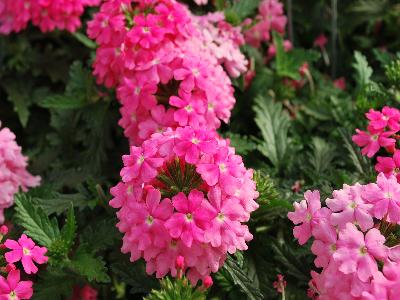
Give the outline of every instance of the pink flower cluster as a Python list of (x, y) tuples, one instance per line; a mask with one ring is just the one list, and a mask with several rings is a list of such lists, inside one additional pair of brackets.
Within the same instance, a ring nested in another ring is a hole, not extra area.
[(155, 133), (139, 147), (132, 146), (129, 155), (123, 156), (124, 167), (121, 171), (122, 182), (110, 190), (114, 197), (110, 203), (112, 207), (120, 209), (117, 214), (119, 219), (118, 228), (124, 233), (122, 251), (131, 254), (131, 261), (145, 258), (148, 274), (156, 273), (157, 278), (167, 275), (177, 276), (176, 261), (180, 255), (184, 258), (188, 278), (194, 283), (200, 279), (204, 279), (212, 272), (216, 272), (222, 265), (228, 253), (247, 249), (246, 243), (253, 238), (245, 224), (249, 219), (251, 212), (259, 207), (254, 200), (258, 195), (255, 189), (255, 183), (252, 179), (253, 172), (244, 167), (242, 160), (226, 140), (220, 139), (214, 131), (180, 127), (175, 130), (169, 129), (161, 133)]
[[(254, 20), (249, 19), (244, 22), (243, 26), (250, 26), (246, 31), (245, 29), (244, 35), (246, 42), (256, 48), (259, 48), (263, 42), (270, 42), (272, 36), (271, 32), (274, 31), (278, 33), (283, 35), (285, 31), (287, 20), (286, 16), (284, 15), (283, 4), (276, 0), (263, 0), (259, 5), (258, 10), (258, 14)], [(288, 40), (284, 48), (291, 48), (291, 44)], [(270, 49), (269, 52), (274, 52), (274, 49)]]
[[(3, 273), (8, 273), (7, 277), (0, 276), (0, 299), (29, 299), (33, 296), (32, 281), (20, 281), (21, 271), (13, 264), (20, 261), (26, 274), (33, 274), (37, 273), (38, 269), (34, 262), (38, 264), (43, 264), (47, 262), (48, 258), (45, 254), (48, 250), (44, 247), (37, 247), (34, 242), (24, 234), (17, 241), (8, 239), (2, 244), (2, 248), (10, 249), (12, 251), (6, 252), (2, 261), (6, 261), (8, 264), (4, 267), (0, 267), (0, 271)], [(3, 225), (0, 228), (0, 242), (8, 232), (7, 226)]]
[(294, 235), (303, 246), (310, 238), (314, 238), (311, 248), (312, 253), (317, 256), (314, 261), (316, 267), (323, 269), (320, 273), (312, 271), (310, 284), (309, 297), (315, 299), (327, 300), (352, 299), (374, 300), (387, 299), (392, 300), (397, 299), (400, 285), (400, 246), (397, 239), (392, 239), (400, 223), (400, 185), (394, 176), (387, 177), (380, 172), (376, 183), (364, 185), (356, 184), (352, 186), (344, 185), (343, 189), (334, 191), (332, 198), (326, 199), (326, 207), (321, 207), (320, 195), (318, 191), (307, 191), (302, 201), (294, 204), (295, 211), (288, 214), (289, 219), (296, 225), (293, 230)]
[(55, 29), (66, 30), (73, 32), (81, 26), (80, 16), (82, 15), (86, 6), (95, 6), (100, 4), (101, 0), (2, 0), (0, 3), (0, 34), (8, 34), (12, 32), (18, 32), (26, 28), (29, 22), (31, 21), (33, 25), (39, 27), (42, 32), (54, 31)]
[(353, 142), (362, 148), (362, 154), (371, 158), (375, 155), (383, 148), (390, 156), (378, 156), (375, 168), (377, 172), (383, 172), (387, 176), (395, 175), (400, 180), (400, 150), (396, 148), (396, 142), (400, 137), (397, 133), (400, 131), (400, 111), (395, 108), (386, 106), (380, 111), (370, 109), (366, 116), (369, 121), (369, 123), (366, 131), (356, 130), (357, 134), (352, 137)]
[(219, 127), (221, 121), (228, 122), (235, 102), (231, 80), (222, 66), (233, 76), (239, 76), (246, 68), (247, 62), (244, 56), (240, 53), (239, 46), (244, 42), (238, 29), (225, 22), (221, 14), (212, 14), (205, 17), (196, 17), (191, 14), (187, 7), (173, 0), (108, 0), (103, 3), (100, 10), (88, 24), (88, 35), (99, 44), (94, 63), (94, 73), (99, 84), (117, 88), (117, 96), (121, 104), (121, 119), (119, 123), (124, 129), (125, 134), (133, 145), (139, 145), (154, 133), (162, 131), (169, 127), (188, 126), (198, 129), (204, 128), (215, 129)]
[(0, 191), (1, 189), (0, 198), (0, 224), (4, 222), (4, 209), (13, 205), (14, 201), (14, 195), (21, 189), (26, 192), (29, 187), (34, 187), (40, 184), (40, 177), (34, 177), (26, 170), (28, 158), (22, 155), (21, 151), (21, 147), (18, 146), (15, 140), (15, 135), (7, 128), (0, 128)]

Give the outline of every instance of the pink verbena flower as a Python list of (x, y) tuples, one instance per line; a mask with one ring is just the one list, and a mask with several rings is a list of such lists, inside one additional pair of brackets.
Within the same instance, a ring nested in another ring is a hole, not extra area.
[(396, 131), (400, 130), (400, 112), (398, 109), (386, 106), (382, 110), (382, 112), (370, 109), (366, 116), (370, 122), (369, 123), (369, 127), (373, 128), (373, 130), (377, 131), (382, 130), (386, 128), (392, 131)]
[(362, 154), (372, 158), (375, 154), (379, 151), (381, 147), (390, 148), (394, 147), (396, 140), (390, 137), (394, 132), (372, 131), (367, 132), (356, 129), (357, 134), (352, 137), (353, 142), (357, 144), (358, 146), (362, 147)]
[(388, 178), (392, 175), (396, 176), (397, 180), (400, 181), (400, 150), (396, 149), (393, 155), (393, 157), (384, 157), (378, 156), (377, 159), (378, 162), (375, 167), (376, 171), (380, 173), (384, 173)]
[(369, 230), (365, 235), (357, 229), (355, 225), (348, 223), (345, 228), (339, 232), (339, 238), (337, 244), (339, 249), (333, 254), (333, 258), (340, 264), (339, 270), (345, 274), (357, 273), (359, 279), (364, 282), (368, 280), (378, 272), (378, 266), (375, 259), (383, 259), (387, 257), (387, 249), (384, 245), (385, 241), (385, 237), (380, 234), (379, 230), (374, 228)]
[(130, 181), (134, 179), (138, 179), (144, 182), (147, 182), (156, 177), (158, 167), (162, 166), (163, 162), (161, 158), (156, 156), (157, 150), (154, 143), (149, 142), (151, 141), (146, 141), (142, 147), (138, 147), (132, 146), (131, 149), (130, 155), (123, 155), (124, 167), (121, 171), (121, 175), (124, 181)]
[(187, 197), (182, 192), (173, 197), (173, 205), (176, 211), (172, 217), (166, 222), (165, 226), (169, 230), (171, 237), (175, 239), (180, 238), (187, 247), (191, 247), (193, 241), (203, 242), (204, 238), (204, 229), (208, 227), (212, 213), (205, 206), (205, 199), (203, 193), (193, 189)]
[(304, 195), (305, 199), (298, 203), (294, 203), (295, 212), (288, 212), (288, 218), (296, 225), (293, 230), (293, 234), (298, 240), (300, 245), (305, 244), (311, 236), (313, 228), (317, 223), (317, 222), (321, 208), (320, 196), (319, 191), (307, 191)]
[(36, 246), (32, 239), (28, 238), (25, 234), (22, 234), (18, 241), (7, 239), (4, 244), (6, 248), (11, 249), (11, 251), (5, 253), (5, 258), (8, 263), (13, 263), (21, 261), (25, 272), (28, 274), (35, 274), (38, 270), (34, 262), (38, 264), (43, 264), (47, 262), (49, 258), (45, 254), (48, 248)]
[(388, 179), (383, 173), (380, 173), (377, 179), (377, 183), (372, 183), (366, 186), (363, 195), (367, 202), (373, 204), (373, 214), (375, 218), (382, 219), (386, 218), (387, 221), (396, 223), (400, 223), (400, 185), (397, 181), (396, 176), (390, 176)]
[(20, 270), (14, 270), (9, 272), (7, 279), (0, 275), (0, 300), (21, 299), (31, 299), (33, 292), (32, 285), (32, 281), (20, 281)]
[[(140, 147), (123, 158), (131, 163), (137, 161), (137, 153), (142, 153), (146, 143), (153, 145), (153, 156), (161, 159), (160, 166), (153, 169), (155, 173), (152, 179), (144, 181), (141, 177), (123, 176), (123, 181), (111, 190), (113, 197), (109, 204), (118, 209), (117, 216), (119, 220), (117, 227), (124, 234), (121, 252), (130, 253), (132, 262), (142, 257), (146, 262), (146, 269), (149, 274), (155, 273), (157, 277), (162, 277), (169, 273), (177, 277), (176, 260), (181, 255), (185, 261), (185, 271), (189, 279), (194, 283), (217, 271), (222, 266), (227, 254), (247, 249), (247, 242), (253, 238), (245, 224), (250, 218), (250, 213), (259, 207), (254, 200), (258, 195), (251, 170), (246, 170), (240, 157), (234, 153), (234, 149), (229, 146), (229, 142), (221, 139), (214, 133), (187, 127), (178, 130), (167, 129), (154, 134)], [(223, 176), (218, 176), (211, 187), (196, 169), (205, 162), (212, 169), (219, 168), (221, 163), (226, 163)], [(193, 139), (198, 139), (200, 143), (195, 142), (192, 149)]]
[(14, 195), (18, 192), (20, 188), (24, 191), (28, 191), (28, 188), (38, 186), (40, 182), (40, 176), (32, 176), (27, 170), (28, 158), (22, 155), (21, 151), (21, 147), (18, 146), (15, 140), (16, 138), (14, 134), (9, 129), (4, 127), (5, 128), (0, 128), (0, 190), (2, 191), (0, 194), (0, 223), (4, 223), (4, 217), (3, 213), (4, 209), (13, 205), (14, 201)]
[(335, 191), (333, 193), (334, 198), (326, 200), (326, 204), (332, 212), (331, 219), (332, 225), (336, 226), (340, 229), (345, 227), (347, 223), (353, 223), (359, 225), (362, 230), (365, 231), (373, 227), (374, 224), (372, 216), (370, 212), (373, 207), (373, 205), (365, 201), (362, 196), (364, 189), (364, 187), (359, 184), (352, 186), (344, 185), (343, 189)]

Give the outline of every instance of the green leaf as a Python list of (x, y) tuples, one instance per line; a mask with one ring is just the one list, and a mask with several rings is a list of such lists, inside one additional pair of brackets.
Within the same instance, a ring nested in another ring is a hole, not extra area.
[(83, 195), (79, 193), (73, 194), (62, 194), (54, 192), (49, 192), (48, 198), (33, 197), (35, 201), (45, 212), (48, 215), (55, 213), (58, 215), (68, 210), (71, 206), (71, 204), (76, 208), (82, 209), (88, 206), (88, 202), (87, 198)]
[(273, 101), (270, 97), (264, 97), (258, 96), (255, 100), (255, 104), (253, 108), (256, 114), (255, 121), (261, 132), (263, 139), (258, 146), (259, 151), (272, 162), (273, 165), (278, 168), (283, 164), (288, 144), (288, 130), (291, 124), (289, 115), (282, 109), (282, 105)]
[(335, 156), (335, 146), (326, 142), (322, 139), (317, 137), (313, 137), (312, 142), (312, 152), (308, 152), (309, 164), (309, 173), (314, 177), (320, 177), (331, 168), (331, 164)]
[(32, 103), (32, 99), (30, 94), (31, 90), (31, 86), (27, 85), (21, 80), (16, 79), (15, 81), (11, 82), (8, 81), (2, 85), (5, 89), (8, 95), (8, 100), (13, 103), (14, 107), (14, 111), (18, 114), (19, 120), (23, 127), (26, 127), (30, 115), (29, 108)]
[(260, 290), (256, 288), (252, 280), (243, 272), (243, 268), (240, 266), (238, 262), (228, 255), (228, 256), (223, 267), (224, 270), (227, 271), (232, 278), (235, 284), (239, 286), (245, 294), (251, 300), (260, 300), (264, 299), (263, 295)]
[(40, 273), (39, 281), (35, 282), (34, 288), (34, 292), (32, 300), (55, 300), (70, 299), (74, 286), (77, 280), (76, 276), (69, 274), (65, 273), (61, 270), (51, 269), (48, 268), (45, 273)]
[(71, 34), (84, 45), (88, 48), (91, 49), (96, 49), (97, 46), (95, 42), (90, 39), (84, 34), (80, 32), (76, 32)]
[(301, 79), (299, 71), (300, 67), (306, 62), (310, 63), (318, 60), (320, 56), (319, 53), (313, 50), (296, 49), (286, 52), (284, 49), (282, 36), (275, 32), (273, 33), (274, 44), (276, 48), (276, 68), (278, 76), (283, 77), (288, 77), (297, 80)]
[(370, 82), (373, 72), (372, 68), (369, 65), (367, 60), (366, 57), (356, 50), (354, 53), (354, 61), (352, 65), (355, 71), (354, 78), (360, 90), (361, 89), (368, 85)]
[(71, 206), (68, 212), (68, 213), (65, 224), (62, 229), (61, 232), (61, 237), (63, 240), (67, 249), (71, 248), (73, 246), (76, 235), (77, 227), (74, 211), (72, 204), (71, 205)]
[(90, 249), (95, 252), (105, 249), (109, 246), (116, 245), (121, 239), (120, 233), (118, 231), (115, 226), (116, 222), (115, 218), (105, 219), (97, 220), (84, 229), (80, 237), (81, 242), (86, 244), (86, 247)]
[(247, 136), (245, 136), (235, 133), (228, 132), (226, 135), (227, 138), (229, 138), (232, 147), (234, 147), (236, 152), (237, 153), (241, 155), (245, 155), (252, 151), (256, 150), (257, 149), (257, 145)]
[(70, 96), (64, 95), (52, 95), (47, 97), (40, 101), (39, 101), (38, 105), (44, 108), (61, 109), (76, 109), (81, 108), (87, 105), (87, 104), (86, 100), (82, 98), (78, 98)]
[(15, 197), (16, 212), (15, 216), (18, 224), (25, 228), (25, 233), (36, 241), (43, 246), (50, 247), (55, 240), (60, 237), (60, 233), (56, 219), (50, 220), (46, 214), (41, 208), (34, 204), (32, 199), (24, 194), (17, 194)]
[(85, 246), (81, 246), (70, 263), (70, 267), (76, 272), (81, 275), (87, 278), (89, 282), (95, 281), (99, 283), (106, 283), (110, 282), (110, 278), (107, 273), (107, 268), (105, 265), (105, 263), (101, 257), (95, 257), (94, 254), (87, 252)]

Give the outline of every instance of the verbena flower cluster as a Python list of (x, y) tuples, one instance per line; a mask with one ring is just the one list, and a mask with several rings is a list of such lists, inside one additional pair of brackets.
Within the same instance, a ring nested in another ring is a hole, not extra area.
[(8, 208), (14, 204), (14, 195), (21, 189), (26, 192), (28, 188), (38, 186), (40, 182), (40, 177), (31, 175), (27, 170), (27, 164), (28, 158), (22, 155), (21, 151), (21, 147), (18, 146), (15, 140), (15, 135), (6, 127), (0, 128), (0, 206), (0, 224), (4, 223), (4, 209)]
[[(254, 20), (248, 18), (243, 25), (249, 27), (244, 31), (244, 36), (247, 43), (252, 46), (257, 48), (261, 47), (262, 43), (269, 43), (272, 39), (272, 30), (282, 35), (285, 33), (285, 29), (287, 21), (287, 19), (284, 13), (283, 4), (276, 0), (264, 0), (260, 2), (258, 9), (258, 14)], [(292, 47), (289, 41), (285, 41), (285, 48), (288, 49)], [(276, 49), (272, 48), (269, 51), (271, 55)]]
[(343, 189), (334, 191), (332, 198), (325, 199), (326, 207), (321, 207), (321, 203), (319, 191), (307, 191), (302, 201), (294, 204), (295, 211), (288, 214), (289, 219), (296, 225), (293, 230), (294, 235), (302, 246), (312, 237), (314, 239), (310, 250), (316, 255), (314, 262), (316, 267), (322, 269), (320, 273), (312, 271), (310, 284), (309, 297), (315, 299), (361, 299), (370, 300), (387, 299), (391, 300), (398, 299), (398, 293), (400, 285), (400, 248), (398, 234), (398, 230), (400, 222), (400, 185), (394, 175), (387, 177), (382, 172), (377, 177), (377, 182), (365, 185), (357, 184), (352, 186), (344, 185)]
[[(36, 274), (38, 271), (36, 264), (43, 264), (48, 261), (48, 257), (45, 255), (48, 250), (44, 247), (39, 247), (28, 237), (24, 233), (17, 241), (8, 238), (1, 246), (1, 257), (2, 255), (1, 264), (7, 264), (0, 267), (0, 273), (4, 274), (0, 276), (0, 299), (31, 299), (33, 292), (33, 281), (21, 281), (21, 271), (14, 263), (21, 262), (23, 271), (27, 274)], [(8, 233), (8, 227), (3, 224), (0, 228), (0, 242)]]
[(156, 273), (156, 277), (163, 277), (169, 272), (175, 277), (177, 273), (175, 263), (178, 256), (184, 257), (189, 279), (193, 282), (204, 278), (212, 272), (216, 272), (222, 266), (227, 253), (233, 253), (237, 250), (247, 250), (246, 242), (253, 238), (247, 227), (243, 223), (249, 220), (251, 212), (259, 207), (254, 200), (257, 196), (251, 170), (246, 170), (241, 159), (228, 144), (226, 140), (220, 139), (215, 132), (207, 130), (195, 130), (189, 127), (185, 127), (154, 134), (139, 147), (132, 146), (130, 154), (123, 157), (124, 167), (121, 172), (122, 181), (110, 191), (114, 197), (109, 205), (120, 209), (117, 214), (120, 221), (117, 226), (124, 234), (122, 252), (130, 253), (132, 262), (142, 257), (147, 261), (147, 273)]
[(188, 126), (198, 129), (202, 128), (215, 129), (220, 126), (221, 121), (228, 122), (235, 102), (234, 91), (230, 78), (224, 69), (232, 76), (238, 76), (246, 70), (247, 60), (240, 52), (239, 47), (244, 41), (239, 29), (233, 27), (225, 22), (222, 14), (212, 14), (198, 18), (191, 14), (187, 7), (172, 0), (131, 1), (127, 0), (108, 0), (103, 3), (100, 10), (88, 24), (88, 35), (99, 44), (94, 63), (94, 73), (99, 84), (117, 88), (117, 96), (121, 104), (121, 119), (119, 123), (124, 129), (125, 134), (133, 145), (139, 145), (153, 134), (169, 127)]
[(353, 142), (362, 148), (362, 154), (367, 156), (370, 158), (383, 151), (390, 156), (378, 156), (375, 168), (377, 172), (382, 172), (387, 176), (395, 175), (400, 180), (400, 150), (396, 148), (396, 142), (400, 137), (398, 133), (400, 130), (400, 111), (395, 108), (386, 106), (380, 111), (370, 109), (366, 116), (369, 121), (369, 123), (366, 131), (356, 130), (357, 134), (352, 137)]
[(38, 27), (43, 32), (53, 31), (54, 29), (67, 30), (73, 32), (81, 26), (80, 16), (82, 15), (86, 6), (93, 6), (98, 5), (102, 0), (2, 0), (0, 3), (0, 34), (8, 34), (12, 32), (18, 32), (26, 28), (29, 22)]
[(184, 271), (193, 284), (200, 280), (210, 283), (210, 273), (215, 272), (221, 267), (228, 253), (247, 249), (246, 243), (253, 238), (245, 224), (258, 205), (254, 200), (258, 195), (252, 176), (252, 171), (245, 168), (241, 159), (227, 141), (220, 138), (215, 131), (220, 125), (221, 121), (228, 122), (235, 102), (233, 85), (229, 76), (237, 77), (247, 70), (247, 60), (238, 48), (245, 42), (240, 30), (225, 22), (223, 13), (214, 13), (203, 16), (193, 16), (187, 7), (173, 0), (108, 0), (103, 3), (100, 10), (88, 24), (88, 35), (99, 44), (94, 62), (94, 73), (99, 84), (116, 88), (122, 117), (119, 123), (131, 145), (130, 154), (123, 156), (124, 167), (121, 171), (122, 182), (110, 190), (113, 196), (110, 205), (118, 210), (118, 228), (124, 234), (122, 252), (130, 253), (132, 262), (144, 257), (146, 264), (147, 272), (160, 278), (168, 274), (177, 277), (176, 259), (181, 256), (185, 262)]

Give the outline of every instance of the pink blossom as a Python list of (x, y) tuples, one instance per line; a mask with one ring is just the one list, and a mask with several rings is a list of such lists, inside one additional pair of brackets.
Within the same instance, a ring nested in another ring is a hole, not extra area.
[(322, 49), (324, 49), (326, 44), (327, 44), (328, 40), (324, 33), (321, 34), (315, 39), (313, 43), (314, 47), (317, 46)]
[(206, 65), (197, 58), (191, 57), (183, 61), (182, 68), (176, 69), (174, 72), (174, 79), (181, 81), (181, 85), (182, 89), (186, 92), (190, 92), (195, 88), (199, 88), (205, 91), (208, 87), (207, 78), (208, 77)]
[(138, 43), (141, 47), (145, 48), (149, 48), (154, 45), (158, 43), (162, 40), (165, 33), (164, 29), (159, 25), (160, 19), (157, 15), (150, 14), (146, 16), (138, 15), (134, 17), (134, 23), (135, 25), (131, 31), (127, 34), (127, 38), (134, 44)]
[(304, 195), (305, 200), (303, 200), (299, 203), (295, 202), (294, 204), (295, 212), (288, 212), (288, 218), (296, 225), (293, 230), (293, 234), (298, 240), (300, 245), (305, 244), (311, 236), (313, 227), (317, 224), (317, 221), (321, 207), (320, 196), (319, 191), (307, 191)]
[(370, 122), (369, 127), (373, 128), (374, 131), (379, 131), (387, 128), (393, 131), (397, 131), (400, 130), (400, 112), (398, 109), (386, 106), (382, 110), (382, 112), (371, 109), (369, 111), (366, 115)]
[(147, 141), (143, 143), (142, 147), (138, 147), (132, 146), (131, 149), (130, 155), (124, 155), (123, 158), (124, 163), (124, 167), (121, 171), (121, 176), (124, 182), (128, 182), (135, 179), (140, 179), (144, 182), (147, 182), (156, 177), (158, 167), (162, 166), (163, 160), (156, 156), (157, 150), (154, 142)]
[(184, 128), (178, 128), (177, 131), (179, 137), (176, 142), (175, 147), (175, 153), (180, 156), (183, 156), (187, 162), (192, 164), (197, 163), (200, 157), (200, 153), (212, 154), (216, 152), (217, 148), (217, 142), (215, 139), (215, 133), (205, 130), (201, 130), (195, 131), (190, 128), (186, 127)]
[(373, 219), (370, 213), (373, 207), (373, 205), (365, 201), (362, 196), (365, 188), (359, 184), (352, 186), (344, 185), (343, 190), (334, 191), (333, 194), (334, 198), (326, 200), (326, 204), (332, 211), (331, 219), (332, 225), (337, 226), (341, 229), (345, 227), (347, 223), (354, 223), (360, 226), (363, 231), (365, 231), (373, 227)]
[(28, 238), (25, 234), (22, 234), (18, 241), (7, 239), (4, 244), (7, 248), (12, 250), (5, 254), (6, 261), (9, 263), (14, 263), (21, 260), (24, 270), (28, 274), (35, 273), (39, 270), (33, 262), (39, 264), (43, 264), (47, 262), (49, 258), (45, 254), (48, 250), (44, 247), (36, 246), (32, 239)]
[(377, 183), (372, 183), (366, 186), (363, 196), (369, 203), (373, 204), (373, 214), (375, 218), (381, 219), (385, 218), (388, 222), (400, 223), (400, 185), (397, 181), (396, 176), (390, 176), (388, 179), (383, 173), (379, 173), (377, 180)]
[(390, 132), (384, 132), (380, 131), (376, 132), (367, 132), (356, 129), (357, 134), (352, 137), (353, 142), (364, 149), (362, 149), (362, 154), (371, 157), (377, 153), (381, 147), (394, 147), (396, 140), (389, 137), (394, 133)]
[(200, 99), (190, 94), (185, 92), (181, 92), (180, 97), (172, 96), (169, 101), (170, 104), (178, 108), (175, 112), (174, 115), (175, 120), (179, 123), (180, 126), (185, 126), (189, 124), (193, 124), (194, 128), (200, 126), (198, 125), (203, 123), (201, 116), (205, 111), (205, 107), (204, 102)]
[(181, 238), (183, 242), (187, 247), (191, 247), (193, 241), (203, 242), (204, 238), (204, 229), (209, 226), (210, 217), (211, 213), (204, 206), (205, 199), (203, 193), (196, 190), (192, 190), (187, 197), (182, 192), (172, 198), (173, 205), (177, 212), (167, 221), (165, 225), (174, 239)]
[(14, 201), (14, 196), (21, 188), (23, 192), (28, 190), (28, 188), (38, 186), (40, 182), (40, 176), (32, 176), (27, 170), (28, 158), (22, 155), (21, 151), (21, 147), (18, 146), (15, 140), (15, 135), (7, 128), (0, 128), (0, 188), (2, 192), (0, 194), (0, 223), (4, 223), (4, 217), (3, 213), (4, 209), (13, 205)]
[(341, 77), (336, 79), (333, 81), (334, 86), (337, 88), (341, 90), (345, 90), (346, 88), (346, 82), (345, 77)]
[(359, 279), (364, 282), (368, 280), (378, 272), (378, 267), (375, 258), (380, 259), (384, 259), (387, 255), (387, 249), (384, 245), (385, 241), (385, 237), (380, 234), (379, 230), (374, 228), (369, 230), (364, 237), (364, 234), (355, 227), (355, 225), (348, 223), (344, 229), (339, 232), (338, 249), (333, 255), (333, 257), (340, 265), (339, 270), (345, 274), (357, 273)]
[(9, 272), (7, 279), (0, 275), (0, 300), (21, 299), (31, 299), (33, 292), (32, 285), (32, 281), (20, 281), (20, 270), (14, 270)]
[(376, 164), (375, 168), (377, 172), (384, 173), (388, 178), (392, 175), (396, 176), (397, 180), (400, 181), (400, 150), (395, 150), (393, 157), (384, 157), (378, 156), (377, 159), (378, 163)]

